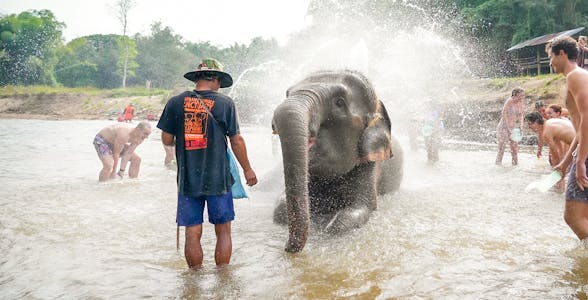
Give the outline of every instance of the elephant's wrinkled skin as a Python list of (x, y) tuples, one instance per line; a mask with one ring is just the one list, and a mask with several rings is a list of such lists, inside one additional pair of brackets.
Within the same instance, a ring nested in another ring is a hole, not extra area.
[(312, 74), (287, 90), (287, 99), (274, 110), (272, 125), (279, 135), (282, 149), (285, 185), (285, 197), (274, 210), (274, 221), (289, 225), (289, 238), (285, 249), (289, 252), (297, 252), (302, 250), (307, 240), (311, 221), (332, 233), (342, 232), (360, 226), (368, 221), (370, 213), (377, 208), (376, 195), (396, 190), (399, 186), (402, 176), (402, 151), (396, 139), (392, 138), (390, 121), (383, 103), (379, 101), (370, 82), (360, 73), (352, 71), (325, 71)]

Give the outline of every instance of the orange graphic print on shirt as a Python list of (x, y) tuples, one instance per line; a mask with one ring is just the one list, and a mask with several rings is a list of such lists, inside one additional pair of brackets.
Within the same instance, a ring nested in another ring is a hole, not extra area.
[(184, 97), (184, 128), (185, 150), (194, 150), (207, 148), (207, 128), (209, 116), (206, 109), (201, 105), (204, 103), (210, 111), (214, 105), (214, 101), (207, 99), (200, 99), (192, 97)]

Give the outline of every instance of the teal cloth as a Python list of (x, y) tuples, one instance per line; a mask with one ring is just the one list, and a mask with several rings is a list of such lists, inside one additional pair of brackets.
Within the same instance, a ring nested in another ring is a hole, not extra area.
[(249, 198), (245, 190), (240, 178), (239, 171), (236, 160), (233, 153), (229, 147), (227, 147), (227, 155), (229, 162), (230, 172), (234, 180), (234, 184), (232, 186), (232, 194), (234, 199)]

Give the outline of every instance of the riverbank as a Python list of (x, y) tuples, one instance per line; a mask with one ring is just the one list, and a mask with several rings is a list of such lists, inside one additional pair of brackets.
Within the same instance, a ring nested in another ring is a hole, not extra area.
[(90, 88), (73, 88), (75, 89), (44, 87), (16, 87), (11, 86), (0, 88), (0, 118), (23, 119), (63, 120), (78, 119), (94, 120), (107, 119), (116, 119), (119, 113), (125, 108), (128, 103), (133, 103), (136, 108), (136, 119), (145, 119), (148, 114), (159, 115), (170, 95), (171, 91), (161, 90), (147, 90), (140, 88), (119, 89), (111, 90), (102, 90)]
[[(80, 119), (96, 120), (105, 119), (115, 119), (128, 103), (133, 103), (136, 108), (136, 120), (146, 119), (148, 114), (159, 116), (170, 96), (181, 91), (145, 91), (144, 89), (110, 90), (82, 89), (64, 89), (58, 90), (21, 87), (17, 90), (12, 90), (3, 86), (0, 90), (0, 118), (57, 120)], [(526, 90), (525, 113), (533, 111), (535, 102), (541, 100), (548, 104), (555, 103), (563, 103), (564, 79), (561, 75), (543, 75), (531, 77), (468, 80), (461, 82), (454, 98), (441, 104), (448, 136), (471, 141), (486, 141), (495, 139), (495, 129), (503, 105), (513, 88), (520, 86)], [(533, 135), (528, 132), (523, 143), (533, 143)]]

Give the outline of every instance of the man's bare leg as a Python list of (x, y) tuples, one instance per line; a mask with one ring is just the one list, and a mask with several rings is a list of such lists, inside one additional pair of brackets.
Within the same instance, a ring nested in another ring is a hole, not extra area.
[(187, 263), (190, 268), (199, 268), (202, 266), (203, 258), (203, 253), (201, 245), (202, 228), (202, 224), (191, 226), (187, 226), (185, 230), (185, 255)]
[(106, 156), (99, 156), (100, 159), (103, 165), (103, 167), (99, 174), (99, 181), (102, 182), (106, 181), (111, 179), (112, 171), (114, 163), (113, 158), (113, 157), (109, 155), (104, 155)]
[(129, 176), (129, 178), (137, 178), (139, 173), (141, 161), (141, 158), (135, 153), (133, 153), (130, 159)]
[(588, 204), (578, 201), (566, 201), (565, 209), (564, 218), (569, 227), (570, 227), (580, 240), (585, 240), (588, 236)]
[(215, 261), (217, 266), (220, 266), (229, 264), (232, 252), (231, 227), (231, 221), (221, 224), (215, 224), (215, 231), (217, 239), (216, 247), (215, 252)]

